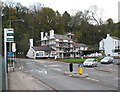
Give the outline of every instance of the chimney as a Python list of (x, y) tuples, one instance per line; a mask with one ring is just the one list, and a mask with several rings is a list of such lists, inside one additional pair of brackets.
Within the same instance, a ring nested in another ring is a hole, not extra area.
[(54, 38), (54, 30), (50, 30), (50, 39)]
[(48, 36), (48, 33), (46, 31), (45, 36)]
[(51, 35), (52, 37), (51, 31), (50, 29), (50, 39), (52, 38)]
[(33, 47), (33, 39), (29, 39), (30, 43), (30, 48)]
[(43, 40), (43, 36), (44, 32), (41, 32), (41, 40)]
[(110, 37), (110, 34), (107, 34), (107, 37)]

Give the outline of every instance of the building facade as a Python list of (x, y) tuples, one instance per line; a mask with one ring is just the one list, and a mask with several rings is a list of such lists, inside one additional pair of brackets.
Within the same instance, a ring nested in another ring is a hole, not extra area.
[(53, 49), (47, 46), (33, 46), (33, 39), (30, 39), (30, 47), (28, 51), (26, 56), (29, 58), (38, 59), (45, 58), (43, 59), (48, 58), (49, 58), (53, 59), (57, 57), (55, 57), (56, 55), (56, 51)]
[(79, 42), (79, 44), (74, 42), (73, 39), (74, 34), (69, 33), (66, 35), (64, 35), (54, 34), (54, 30), (50, 30), (50, 34), (48, 37), (48, 33), (41, 32), (41, 46), (47, 46), (55, 50), (56, 52), (56, 57), (59, 58), (71, 58), (80, 57), (82, 55), (81, 52), (83, 50), (87, 50), (88, 47), (84, 44), (80, 44)]
[(119, 56), (120, 54), (120, 38), (112, 36), (109, 35), (111, 34), (107, 34), (107, 35), (106, 39), (101, 40), (99, 43), (99, 50), (104, 50), (105, 55), (108, 56)]

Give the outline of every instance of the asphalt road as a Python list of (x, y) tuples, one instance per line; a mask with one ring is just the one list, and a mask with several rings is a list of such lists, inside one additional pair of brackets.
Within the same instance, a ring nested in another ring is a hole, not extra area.
[[(88, 67), (83, 68), (83, 73), (85, 73), (89, 75), (88, 77), (82, 78), (77, 78), (66, 75), (66, 74), (64, 73), (69, 71), (69, 63), (60, 62), (56, 61), (49, 61), (44, 62), (44, 60), (40, 60), (40, 62), (32, 60), (22, 59), (17, 59), (17, 63), (15, 63), (16, 71), (19, 70), (23, 72), (23, 73), (27, 73), (31, 75), (33, 77), (39, 81), (40, 81), (50, 88), (54, 90), (117, 90), (118, 88), (118, 74), (119, 73), (115, 72), (99, 71), (98, 69), (92, 68), (86, 68)], [(109, 64), (110, 65), (104, 64), (99, 64), (99, 67), (113, 66), (113, 67), (117, 65), (113, 65)], [(78, 72), (78, 64), (74, 64), (74, 72)]]

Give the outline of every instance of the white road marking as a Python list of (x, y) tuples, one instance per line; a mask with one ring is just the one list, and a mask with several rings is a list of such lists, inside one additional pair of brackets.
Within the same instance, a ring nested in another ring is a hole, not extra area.
[(48, 66), (54, 67), (63, 66), (61, 65), (50, 65)]
[(45, 69), (45, 74), (47, 74), (47, 71)]
[(89, 78), (85, 78), (87, 79), (95, 81), (99, 81), (99, 80), (91, 78), (87, 77)]
[(52, 69), (60, 71), (63, 71), (57, 68), (52, 68)]
[(94, 81), (98, 81), (100, 80), (94, 79), (90, 79)]
[(28, 71), (32, 71), (34, 70), (30, 70)]
[(21, 68), (24, 68), (22, 65)]
[(87, 77), (86, 79), (92, 79), (88, 77)]
[(43, 66), (46, 67), (46, 65)]

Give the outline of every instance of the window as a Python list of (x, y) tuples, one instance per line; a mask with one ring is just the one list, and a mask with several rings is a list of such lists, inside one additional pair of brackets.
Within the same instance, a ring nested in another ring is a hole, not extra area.
[(36, 56), (39, 56), (39, 53), (36, 53)]
[(46, 41), (45, 39), (45, 43), (46, 45)]
[(39, 56), (43, 56), (43, 52), (39, 52)]

